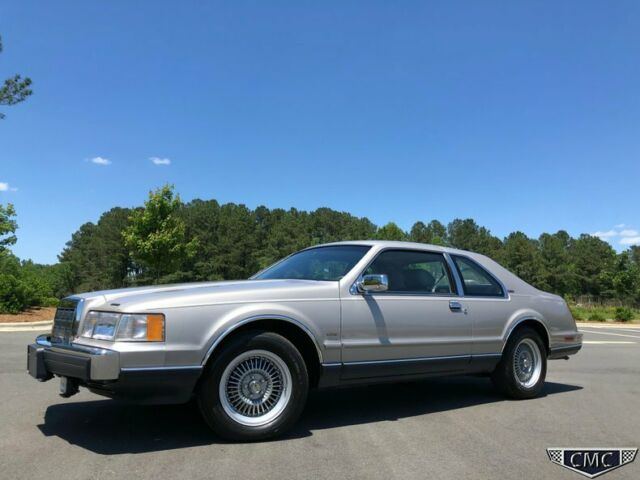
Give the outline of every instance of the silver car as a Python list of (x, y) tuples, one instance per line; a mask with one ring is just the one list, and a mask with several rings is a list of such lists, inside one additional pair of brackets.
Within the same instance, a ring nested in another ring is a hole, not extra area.
[(290, 255), (247, 280), (147, 287), (104, 291), (75, 295), (64, 299), (57, 310), (52, 332), (28, 347), (28, 373), (42, 382), (59, 376), (61, 396), (68, 397), (84, 387), (97, 394), (149, 403), (182, 403), (195, 396), (205, 421), (219, 436), (236, 440), (257, 440), (279, 435), (291, 427), (302, 412), (309, 389), (378, 382), (411, 380), (433, 375), (489, 374), (496, 387), (508, 397), (519, 399), (535, 397), (543, 389), (548, 359), (567, 358), (581, 349), (582, 337), (563, 298), (537, 290), (487, 257), (470, 252), (416, 243), (379, 241), (352, 241), (315, 246)]

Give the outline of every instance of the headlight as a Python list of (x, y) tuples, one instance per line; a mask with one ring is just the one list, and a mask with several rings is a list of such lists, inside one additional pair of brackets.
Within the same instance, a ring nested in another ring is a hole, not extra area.
[(164, 341), (165, 335), (164, 323), (165, 325), (164, 315), (160, 314), (123, 314), (108, 312), (89, 311), (85, 318), (81, 328), (80, 335), (82, 337), (106, 340), (127, 341)]

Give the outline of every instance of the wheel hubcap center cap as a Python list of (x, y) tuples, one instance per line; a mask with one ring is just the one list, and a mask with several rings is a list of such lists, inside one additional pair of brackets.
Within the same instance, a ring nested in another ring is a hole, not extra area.
[(240, 389), (245, 397), (253, 401), (259, 401), (265, 394), (269, 385), (268, 379), (261, 373), (257, 372), (249, 373), (244, 375), (240, 382)]
[(516, 380), (523, 386), (528, 388), (537, 382), (540, 375), (540, 351), (536, 344), (531, 339), (525, 339), (517, 346), (514, 358), (513, 365)]
[(530, 366), (530, 359), (525, 355), (523, 359), (522, 360), (522, 365), (524, 370), (527, 371), (529, 370)]

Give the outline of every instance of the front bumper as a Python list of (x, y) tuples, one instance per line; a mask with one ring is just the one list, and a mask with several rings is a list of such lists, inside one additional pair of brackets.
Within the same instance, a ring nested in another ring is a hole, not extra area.
[(38, 381), (47, 381), (56, 376), (68, 378), (95, 393), (110, 397), (132, 400), (138, 403), (161, 404), (188, 402), (192, 395), (202, 370), (201, 366), (122, 368), (120, 364), (120, 356), (117, 351), (74, 344), (64, 345), (51, 343), (48, 336), (43, 335), (37, 338), (35, 343), (28, 345), (27, 354), (28, 373)]
[(36, 342), (28, 346), (28, 370), (31, 376), (41, 381), (45, 381), (52, 378), (53, 374), (86, 381), (105, 381), (118, 379), (120, 371), (119, 356), (118, 352), (110, 350), (72, 344), (68, 345), (56, 344), (51, 343), (48, 336), (43, 335), (36, 338)]

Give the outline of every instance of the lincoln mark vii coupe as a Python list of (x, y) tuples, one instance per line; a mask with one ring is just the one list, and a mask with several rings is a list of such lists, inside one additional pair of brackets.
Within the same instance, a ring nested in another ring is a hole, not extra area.
[(246, 280), (159, 286), (105, 291), (73, 295), (60, 302), (51, 334), (38, 337), (28, 348), (28, 372), (41, 382), (59, 376), (61, 396), (70, 397), (82, 387), (101, 395), (147, 403), (183, 403), (195, 397), (206, 423), (220, 436), (235, 440), (258, 440), (280, 435), (294, 424), (304, 408), (309, 389), (387, 381), (406, 381), (433, 375), (488, 374), (498, 390), (510, 398), (525, 399), (537, 396), (543, 390), (548, 359), (567, 358), (581, 349), (582, 337), (563, 298), (537, 290), (487, 257), (470, 252), (416, 243), (376, 241), (351, 241), (316, 246), (294, 253)]

